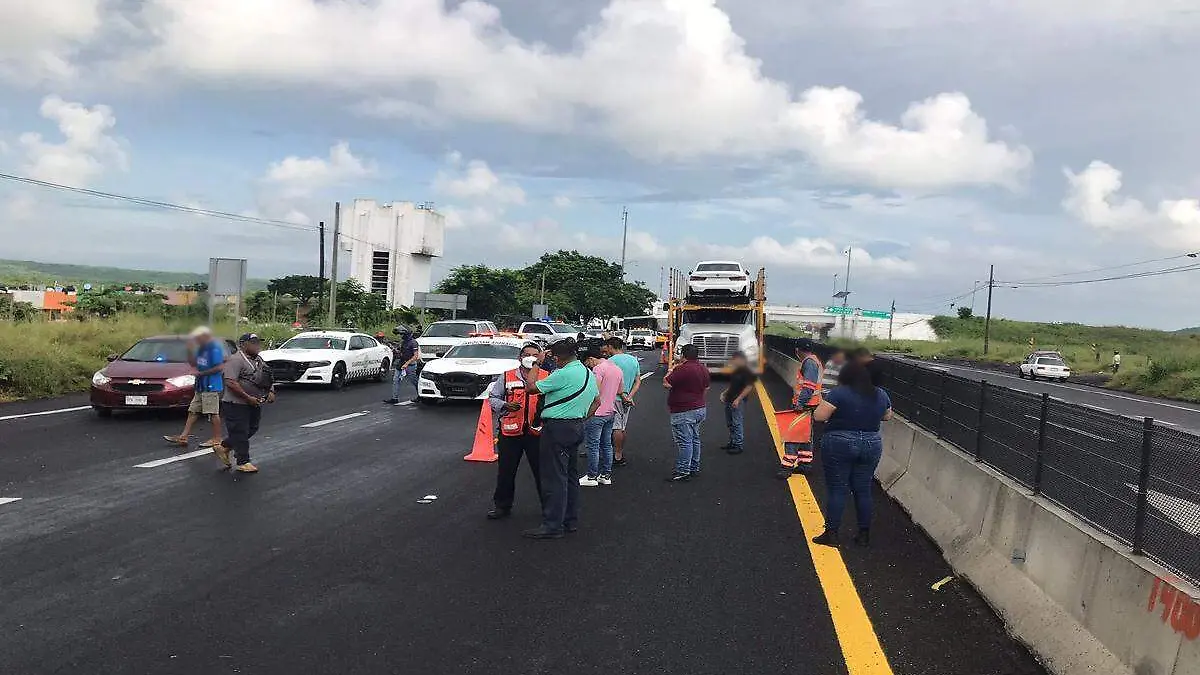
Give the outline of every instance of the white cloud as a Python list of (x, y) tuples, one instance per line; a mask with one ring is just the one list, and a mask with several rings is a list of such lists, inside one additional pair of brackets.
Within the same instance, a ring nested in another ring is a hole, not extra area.
[(94, 36), (101, 27), (101, 0), (56, 0), (45, 2), (33, 0), (6, 0), (0, 3), (0, 75), (6, 79), (24, 82), (71, 77), (76, 71), (72, 61), (80, 46)]
[(48, 96), (41, 102), (40, 111), (42, 117), (55, 123), (63, 138), (61, 142), (48, 141), (38, 132), (26, 132), (17, 139), (26, 157), (22, 171), (30, 177), (45, 181), (75, 186), (86, 186), (108, 169), (127, 170), (127, 158), (119, 140), (110, 134), (117, 123), (112, 109), (104, 105), (96, 105), (90, 108), (80, 103), (66, 101), (57, 96)]
[(1132, 232), (1144, 236), (1160, 246), (1168, 248), (1200, 248), (1200, 199), (1161, 200), (1153, 210), (1139, 200), (1118, 194), (1122, 185), (1122, 173), (1107, 163), (1095, 160), (1077, 175), (1068, 169), (1064, 170), (1068, 183), (1068, 192), (1062, 203), (1067, 212), (1093, 228), (1109, 232)]
[(416, 102), (401, 99), (375, 98), (358, 103), (351, 107), (352, 111), (360, 115), (378, 119), (407, 121), (421, 128), (432, 129), (443, 128), (446, 124), (446, 118), (430, 107)]
[(289, 156), (270, 165), (263, 178), (263, 182), (276, 188), (283, 197), (290, 198), (309, 196), (317, 191), (354, 180), (373, 176), (377, 170), (374, 164), (365, 161), (352, 153), (348, 143), (343, 141), (338, 143), (331, 148), (328, 158)]
[[(570, 51), (557, 52), (545, 45), (522, 42), (506, 30), (496, 7), (472, 0), (447, 11), (442, 0), (380, 0), (370, 3), (305, 0), (208, 0), (200, 11), (193, 0), (148, 0), (140, 19), (157, 44), (125, 61), (131, 72), (162, 78), (162, 69), (223, 83), (337, 87), (379, 97), (367, 110), (425, 119), (435, 114), (458, 119), (506, 123), (541, 132), (598, 134), (616, 140), (632, 155), (655, 161), (721, 156), (756, 159), (802, 156), (834, 176), (885, 187), (940, 188), (962, 185), (1017, 186), (1031, 161), (1030, 150), (990, 138), (987, 125), (963, 94), (946, 93), (912, 104), (897, 124), (867, 119), (860, 94), (842, 87), (814, 87), (796, 96), (786, 84), (765, 75), (715, 0), (612, 0), (594, 23), (578, 33)], [(428, 104), (407, 97), (413, 91), (429, 91)], [(270, 39), (263, 39), (262, 26), (270, 26)]]
[(570, 208), (573, 204), (573, 200), (569, 196), (565, 195), (558, 195), (554, 197), (553, 202), (556, 207), (563, 208)]
[(524, 204), (526, 199), (525, 191), (514, 182), (504, 180), (492, 171), (486, 162), (477, 159), (468, 161), (465, 167), (461, 167), (461, 155), (456, 152), (448, 155), (448, 161), (453, 167), (453, 171), (440, 171), (434, 181), (433, 187), (438, 192), (460, 200), (481, 200), (501, 204)]

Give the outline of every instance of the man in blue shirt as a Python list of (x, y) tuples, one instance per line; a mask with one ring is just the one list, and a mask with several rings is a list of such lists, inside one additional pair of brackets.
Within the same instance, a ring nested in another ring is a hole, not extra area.
[(190, 335), (189, 359), (196, 371), (194, 378), (194, 395), (188, 409), (188, 416), (182, 433), (177, 436), (164, 436), (164, 440), (172, 444), (184, 447), (188, 446), (192, 428), (201, 415), (209, 415), (212, 422), (213, 434), (211, 440), (202, 443), (201, 447), (210, 447), (221, 442), (220, 400), (224, 387), (222, 374), (225, 360), (224, 350), (220, 341), (214, 338), (211, 330), (206, 327), (197, 327)]
[(383, 402), (390, 404), (399, 404), (402, 385), (408, 381), (416, 391), (421, 365), (420, 347), (410, 328), (398, 326), (392, 331), (401, 338), (399, 343), (392, 345), (394, 373), (391, 398)]

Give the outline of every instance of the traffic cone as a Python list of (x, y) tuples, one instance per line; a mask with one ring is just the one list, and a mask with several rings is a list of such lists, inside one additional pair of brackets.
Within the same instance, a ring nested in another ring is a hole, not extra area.
[(482, 406), (471, 453), (465, 456), (463, 460), (478, 462), (494, 462), (498, 460), (493, 432), (492, 413), (489, 401), (485, 399)]

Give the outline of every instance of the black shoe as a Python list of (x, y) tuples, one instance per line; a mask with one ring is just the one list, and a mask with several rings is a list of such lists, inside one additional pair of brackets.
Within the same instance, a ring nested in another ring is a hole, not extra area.
[(589, 453), (585, 450), (579, 452), (578, 457), (583, 458), (587, 458)]
[(509, 517), (511, 514), (511, 508), (493, 508), (487, 512), (486, 517), (491, 520), (497, 520)]
[(625, 458), (613, 459), (613, 467), (622, 467), (628, 465), (628, 460)]
[(836, 530), (832, 530), (827, 528), (822, 534), (812, 539), (813, 543), (837, 548), (840, 544), (838, 534)]
[(691, 479), (691, 473), (680, 473), (676, 472), (666, 479), (665, 478), (666, 482), (674, 483), (679, 482), (685, 482)]
[(573, 524), (569, 525), (564, 525), (564, 532), (567, 534), (571, 534), (575, 533), (579, 531), (578, 525)]
[(725, 450), (730, 450), (735, 448), (736, 447), (733, 443), (728, 443), (720, 447), (720, 449)]
[(855, 544), (861, 547), (870, 547), (870, 533), (869, 529), (860, 529), (858, 533), (853, 540)]
[(563, 531), (550, 530), (543, 527), (539, 527), (533, 529), (527, 530), (522, 533), (525, 538), (536, 539), (540, 540), (545, 539), (561, 539), (564, 535)]
[(392, 399), (388, 399), (383, 401), (383, 403), (391, 405), (395, 405), (395, 404), (399, 403), (399, 399), (393, 398)]
[(734, 455), (743, 453), (743, 448), (739, 446), (731, 446), (726, 449), (728, 455), (729, 454)]
[(780, 467), (777, 471), (775, 475), (777, 479), (785, 480), (789, 478), (793, 475), (794, 471), (793, 467)]

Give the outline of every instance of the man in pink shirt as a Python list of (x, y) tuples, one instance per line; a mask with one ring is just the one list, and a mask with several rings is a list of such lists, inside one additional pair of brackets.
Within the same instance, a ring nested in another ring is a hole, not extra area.
[(584, 364), (591, 369), (596, 379), (599, 391), (599, 406), (585, 424), (584, 433), (587, 448), (588, 462), (587, 474), (579, 479), (580, 486), (590, 487), (613, 484), (611, 477), (614, 452), (612, 441), (616, 408), (616, 401), (622, 387), (624, 375), (619, 367), (605, 359), (599, 346), (588, 347)]

